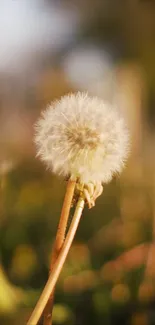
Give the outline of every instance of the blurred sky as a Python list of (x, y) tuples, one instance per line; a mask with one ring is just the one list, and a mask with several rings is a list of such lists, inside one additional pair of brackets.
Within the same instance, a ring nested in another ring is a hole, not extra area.
[(54, 1), (32, 0), (2, 0), (0, 4), (0, 45), (1, 43), (0, 52), (0, 72), (10, 72), (8, 73), (19, 71), (21, 72), (27, 68), (30, 63), (31, 67), (39, 57), (50, 50), (52, 55), (59, 50), (71, 40), (77, 32), (79, 24), (79, 16), (77, 11), (61, 6), (59, 2), (57, 3)]

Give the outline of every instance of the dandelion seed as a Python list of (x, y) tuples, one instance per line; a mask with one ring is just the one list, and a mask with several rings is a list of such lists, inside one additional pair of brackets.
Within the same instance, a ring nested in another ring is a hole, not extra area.
[(47, 165), (52, 171), (66, 177), (70, 176), (73, 179), (78, 178), (80, 182), (86, 184), (90, 182), (94, 183), (98, 182), (105, 183), (109, 182), (115, 173), (120, 173), (128, 156), (129, 142), (129, 136), (124, 121), (115, 109), (100, 99), (95, 97), (90, 97), (85, 93), (79, 93), (75, 94), (70, 94), (65, 96), (48, 106), (47, 110), (43, 112), (42, 116), (36, 124), (36, 129), (35, 142), (37, 146), (38, 155)]

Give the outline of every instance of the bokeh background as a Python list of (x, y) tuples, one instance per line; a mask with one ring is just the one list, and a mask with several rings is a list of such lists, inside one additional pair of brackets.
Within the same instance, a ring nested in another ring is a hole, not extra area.
[(33, 126), (41, 111), (50, 102), (69, 92), (86, 91), (91, 95), (96, 95), (117, 106), (127, 121), (131, 135), (131, 154), (123, 174), (104, 187), (104, 192), (92, 210), (85, 209), (76, 237), (58, 282), (53, 317), (54, 325), (84, 325), (88, 324), (123, 325), (155, 325), (155, 174), (154, 170), (155, 160), (154, 130), (155, 120), (155, 2), (151, 0), (82, 0), (0, 0), (0, 177), (1, 181), (0, 194), (0, 325), (24, 325), (29, 317), (47, 279), (49, 262), (66, 186), (65, 181), (50, 173), (35, 157), (36, 152), (33, 142), (34, 131)]

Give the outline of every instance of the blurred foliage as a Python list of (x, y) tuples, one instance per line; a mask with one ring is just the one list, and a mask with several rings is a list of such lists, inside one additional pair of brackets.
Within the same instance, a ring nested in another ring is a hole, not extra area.
[[(33, 143), (33, 125), (41, 109), (54, 99), (69, 92), (78, 90), (77, 86), (67, 74), (64, 61), (69, 53), (78, 52), (78, 46), (84, 47), (90, 45), (107, 53), (111, 60), (106, 62), (103, 54), (103, 66), (107, 66), (117, 80), (116, 94), (125, 97), (127, 104), (126, 112), (133, 125), (133, 142), (135, 146), (123, 175), (104, 187), (103, 195), (98, 199), (95, 207), (91, 210), (85, 209), (77, 234), (58, 282), (52, 323), (63, 325), (98, 324), (115, 325), (119, 324), (144, 325), (155, 324), (154, 304), (155, 300), (155, 270), (154, 237), (155, 233), (154, 176), (154, 133), (155, 71), (154, 64), (155, 48), (154, 44), (155, 24), (155, 3), (151, 1), (98, 1), (87, 0), (77, 2), (73, 5), (70, 1), (58, 1), (57, 8), (63, 10), (63, 15), (69, 9), (68, 20), (73, 9), (80, 16), (78, 32), (64, 45), (56, 49), (43, 47), (35, 55), (36, 62), (32, 62), (27, 71), (17, 73), (0, 71), (0, 177), (1, 181), (0, 204), (0, 259), (0, 325), (21, 325), (25, 324), (39, 296), (48, 276), (48, 267), (65, 190), (66, 182), (54, 175), (35, 159), (35, 149)], [(103, 97), (105, 84), (111, 89), (111, 81), (104, 72), (96, 79), (96, 57), (95, 56), (87, 68), (92, 75), (91, 85), (85, 85), (84, 89)], [(126, 71), (126, 66), (135, 81), (138, 68), (142, 71), (138, 88), (132, 88), (133, 83)], [(69, 60), (71, 76), (78, 75), (79, 88), (82, 89), (84, 81), (80, 81), (78, 68), (73, 65), (73, 71)], [(56, 2), (45, 0), (45, 6), (52, 5)], [(59, 37), (59, 26), (55, 27)], [(123, 76), (121, 82), (119, 73), (121, 71)], [(84, 70), (82, 76), (89, 72)], [(110, 99), (114, 97), (110, 92)], [(78, 57), (75, 62), (82, 59)], [(51, 19), (51, 25), (55, 23)]]

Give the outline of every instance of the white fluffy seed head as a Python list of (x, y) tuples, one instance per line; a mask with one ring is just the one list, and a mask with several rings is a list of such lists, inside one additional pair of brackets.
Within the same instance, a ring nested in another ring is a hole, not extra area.
[(76, 94), (70, 94), (63, 97), (60, 100), (53, 103), (43, 112), (41, 117), (36, 124), (35, 128), (36, 132), (35, 137), (35, 142), (37, 146), (37, 154), (53, 172), (66, 176), (72, 177), (73, 179), (78, 178), (80, 182), (84, 183), (93, 182), (93, 183), (100, 182), (105, 183), (109, 182), (114, 174), (121, 172), (127, 157), (129, 149), (129, 136), (124, 121), (114, 109), (110, 105), (95, 97), (90, 97), (85, 93), (78, 93)]

